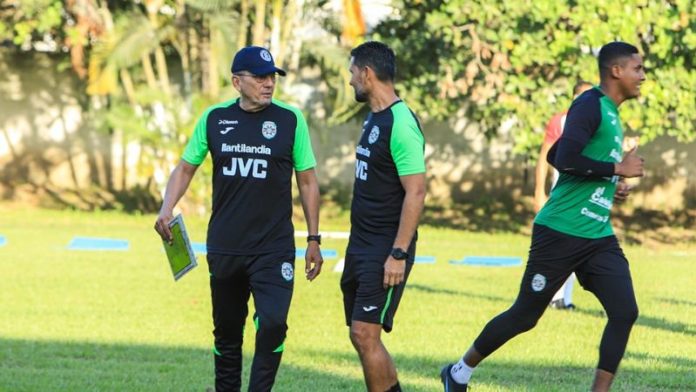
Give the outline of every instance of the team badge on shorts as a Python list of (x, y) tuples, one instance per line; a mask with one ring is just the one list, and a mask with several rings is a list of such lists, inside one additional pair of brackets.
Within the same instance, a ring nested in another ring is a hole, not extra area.
[(371, 145), (372, 144), (377, 141), (377, 140), (379, 137), (379, 130), (378, 126), (375, 125), (371, 130), (371, 131), (368, 137), (368, 141)]
[(270, 140), (271, 139), (276, 135), (277, 131), (277, 127), (275, 122), (271, 121), (265, 121), (262, 125), (262, 133), (265, 138)]
[(288, 262), (284, 262), (281, 267), (281, 274), (283, 278), (287, 281), (291, 281), (293, 278), (293, 268), (292, 264)]
[(545, 276), (542, 275), (537, 273), (533, 277), (531, 284), (532, 289), (536, 292), (542, 291), (545, 288), (546, 284), (546, 280)]

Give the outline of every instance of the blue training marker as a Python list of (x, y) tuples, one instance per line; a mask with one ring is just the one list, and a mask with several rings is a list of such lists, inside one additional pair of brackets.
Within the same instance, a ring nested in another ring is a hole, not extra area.
[(431, 264), (435, 263), (436, 259), (435, 256), (416, 256), (414, 262), (417, 264)]
[(5, 237), (1, 235), (0, 236), (0, 246), (4, 246), (7, 242)]
[(191, 243), (191, 247), (194, 253), (199, 254), (206, 254), (207, 252), (207, 248), (206, 243), (197, 243), (193, 242), (195, 243)]
[(461, 260), (450, 260), (449, 264), (458, 265), (488, 266), (516, 266), (521, 265), (521, 258), (517, 257), (484, 256), (468, 256)]
[(81, 237), (74, 237), (68, 245), (67, 249), (72, 250), (84, 250), (107, 251), (127, 251), (129, 248), (129, 244), (128, 240), (99, 238)]
[[(322, 257), (326, 259), (333, 259), (338, 257), (338, 254), (336, 250), (332, 249), (322, 249), (321, 252)], [(296, 258), (302, 258), (305, 256), (306, 250), (305, 248), (297, 248), (296, 251)]]

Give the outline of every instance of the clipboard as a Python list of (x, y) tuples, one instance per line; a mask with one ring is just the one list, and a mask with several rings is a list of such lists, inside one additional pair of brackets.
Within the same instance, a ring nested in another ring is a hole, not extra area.
[(191, 270), (197, 266), (196, 258), (192, 248), (184, 223), (182, 215), (178, 214), (168, 225), (172, 234), (172, 242), (171, 246), (167, 241), (163, 241), (164, 247), (173, 276), (175, 281), (179, 279)]

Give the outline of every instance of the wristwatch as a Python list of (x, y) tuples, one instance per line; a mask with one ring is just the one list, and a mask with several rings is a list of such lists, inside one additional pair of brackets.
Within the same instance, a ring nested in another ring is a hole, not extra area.
[(403, 250), (404, 249), (398, 248), (393, 248), (390, 254), (394, 259), (399, 260), (406, 260), (409, 256), (410, 255)]
[(315, 235), (309, 235), (308, 234), (307, 239), (308, 244), (310, 241), (316, 241), (320, 246), (321, 242), (321, 235), (319, 234)]

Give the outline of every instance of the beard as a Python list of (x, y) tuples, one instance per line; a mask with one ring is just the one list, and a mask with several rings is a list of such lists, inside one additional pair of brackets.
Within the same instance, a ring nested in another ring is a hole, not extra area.
[(354, 91), (355, 95), (355, 100), (362, 103), (367, 102), (367, 95), (365, 92), (356, 90)]

